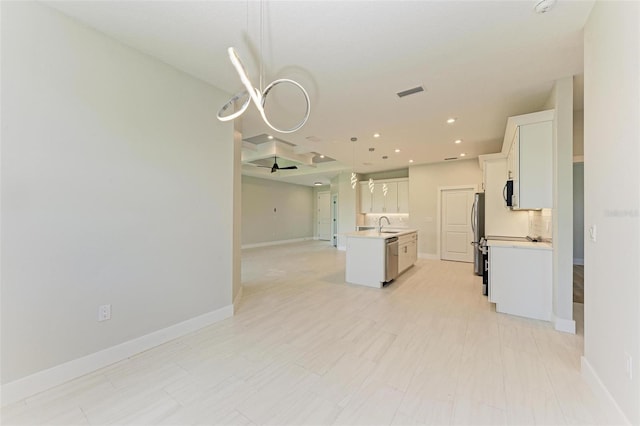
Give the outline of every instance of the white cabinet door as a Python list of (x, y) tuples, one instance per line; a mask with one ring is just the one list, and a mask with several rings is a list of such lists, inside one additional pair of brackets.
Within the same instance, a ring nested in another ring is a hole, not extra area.
[(524, 317), (548, 321), (551, 320), (552, 302), (552, 250), (535, 249), (516, 247), (489, 246), (489, 301), (496, 303), (496, 311)]
[(360, 213), (372, 213), (372, 195), (368, 186), (368, 182), (360, 182)]
[(408, 248), (410, 243), (406, 242), (399, 245), (398, 248), (399, 249), (398, 254), (398, 270), (400, 273), (407, 269), (411, 265), (410, 260), (410, 256)]
[(372, 201), (371, 206), (372, 204), (371, 212), (376, 213), (384, 213), (385, 205), (385, 198), (383, 193), (382, 182), (376, 182), (374, 188), (372, 195)]
[(552, 135), (552, 121), (542, 122), (519, 126), (518, 162), (517, 167), (519, 184), (517, 202), (518, 208), (525, 209), (552, 208), (553, 204), (552, 192), (553, 182), (553, 158)]
[(385, 208), (384, 213), (398, 213), (398, 185), (395, 181), (386, 183), (387, 187), (387, 193), (385, 197)]
[(398, 190), (396, 182), (379, 181), (375, 183), (372, 201), (372, 213), (397, 213), (397, 198)]
[(398, 262), (399, 260), (398, 271), (402, 272), (410, 267), (416, 262), (417, 258), (417, 233), (412, 233), (410, 234), (401, 236), (399, 239), (399, 255)]
[(409, 214), (409, 181), (398, 181), (397, 184), (397, 212), (402, 213)]

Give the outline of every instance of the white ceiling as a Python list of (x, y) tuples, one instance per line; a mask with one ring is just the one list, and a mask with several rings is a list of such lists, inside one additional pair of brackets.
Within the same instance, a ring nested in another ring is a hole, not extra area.
[[(364, 173), (408, 167), (411, 158), (414, 165), (441, 161), (465, 152), (467, 158), (499, 151), (508, 116), (541, 110), (555, 79), (583, 73), (582, 30), (594, 1), (558, 1), (550, 12), (537, 15), (533, 9), (536, 1), (252, 1), (54, 1), (47, 4), (120, 41), (233, 94), (243, 88), (228, 58), (226, 48), (235, 46), (255, 84), (259, 85), (260, 56), (263, 60), (264, 86), (276, 78), (293, 78), (306, 88), (311, 98), (311, 115), (306, 125), (295, 133), (274, 135), (305, 150), (325, 154), (341, 162), (319, 167), (303, 167), (296, 171), (281, 171), (272, 175), (269, 170), (248, 166), (246, 173), (310, 186), (315, 180), (325, 183), (344, 167)], [(287, 97), (296, 93), (273, 91), (273, 111), (280, 109), (286, 114), (274, 116), (282, 126), (293, 125), (301, 115), (299, 97), (288, 102)], [(243, 117), (243, 138), (273, 133), (262, 121), (252, 105)], [(423, 84), (425, 91), (399, 100), (395, 93)], [(452, 126), (445, 123), (448, 117), (459, 118)], [(260, 35), (261, 6), (263, 19), (262, 43)], [(464, 141), (458, 145), (452, 143), (456, 138)], [(374, 140), (376, 131), (383, 136)]]

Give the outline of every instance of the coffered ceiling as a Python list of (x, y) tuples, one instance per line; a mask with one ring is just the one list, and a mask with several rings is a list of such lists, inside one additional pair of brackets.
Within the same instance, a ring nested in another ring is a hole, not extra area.
[[(534, 12), (535, 1), (234, 1), (54, 1), (46, 4), (118, 40), (232, 94), (243, 88), (228, 58), (227, 47), (236, 47), (256, 87), (263, 67), (263, 86), (277, 78), (290, 78), (304, 85), (311, 99), (311, 116), (303, 128), (291, 134), (278, 134), (264, 124), (252, 104), (243, 117), (244, 156), (248, 159), (257, 152), (277, 151), (279, 146), (290, 148), (291, 162), (322, 155), (338, 160), (312, 163), (298, 169), (271, 174), (269, 169), (246, 165), (245, 174), (310, 185), (316, 180), (325, 183), (342, 168), (367, 173), (441, 161), (449, 157), (468, 158), (499, 151), (508, 116), (541, 110), (557, 78), (582, 74), (583, 62), (582, 30), (594, 1), (559, 1), (544, 15)], [(285, 126), (295, 123), (302, 113), (299, 93), (274, 89), (268, 109), (275, 121)], [(272, 135), (280, 142), (259, 148), (249, 141)], [(396, 93), (421, 85), (425, 91), (401, 98)], [(457, 121), (448, 125), (446, 120), (453, 117)]]

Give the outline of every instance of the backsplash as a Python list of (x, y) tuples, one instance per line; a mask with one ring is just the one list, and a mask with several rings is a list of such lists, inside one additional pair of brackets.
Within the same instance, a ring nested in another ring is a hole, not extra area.
[(364, 226), (378, 226), (378, 219), (382, 216), (386, 216), (390, 222), (388, 226), (386, 220), (383, 220), (383, 225), (386, 227), (396, 227), (405, 228), (409, 226), (409, 214), (364, 214)]
[(545, 239), (552, 240), (552, 209), (543, 209), (539, 211), (529, 211), (529, 236), (534, 237), (541, 237)]

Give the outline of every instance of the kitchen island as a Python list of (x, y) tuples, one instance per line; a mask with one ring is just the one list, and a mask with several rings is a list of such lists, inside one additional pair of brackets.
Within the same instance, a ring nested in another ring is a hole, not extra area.
[(346, 282), (377, 288), (381, 288), (386, 283), (391, 281), (414, 264), (417, 259), (417, 230), (413, 229), (383, 228), (381, 232), (377, 230), (365, 230), (346, 234), (347, 239), (346, 258)]

